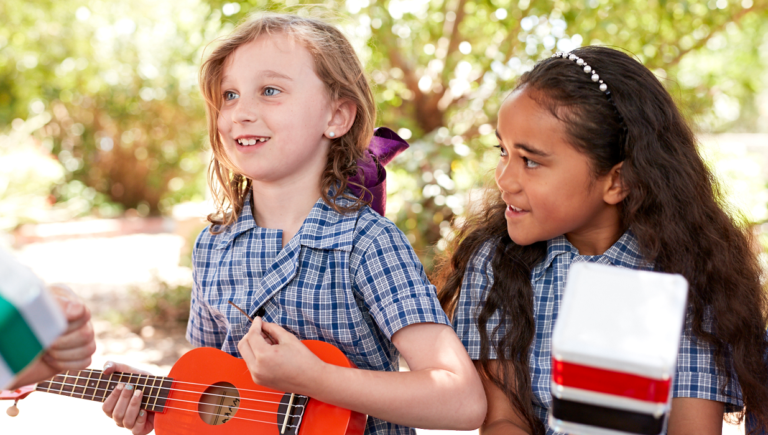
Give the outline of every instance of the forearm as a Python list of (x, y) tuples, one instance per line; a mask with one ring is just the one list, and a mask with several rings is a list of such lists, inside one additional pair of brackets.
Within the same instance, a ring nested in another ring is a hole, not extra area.
[(9, 390), (13, 390), (26, 385), (37, 383), (50, 378), (54, 376), (59, 372), (55, 369), (43, 361), (38, 359), (30, 366), (21, 372), (19, 375), (11, 385), (6, 388)]
[(477, 429), (481, 422), (476, 417), (485, 413), (485, 397), (473, 387), (471, 378), (463, 377), (444, 369), (428, 369), (406, 372), (387, 372), (353, 369), (324, 364), (314, 383), (307, 394), (315, 399), (359, 412), (384, 420), (411, 427), (463, 430)]
[(702, 399), (692, 398), (673, 398), (669, 419), (667, 434), (672, 435), (718, 435), (722, 433), (724, 405), (723, 403)]

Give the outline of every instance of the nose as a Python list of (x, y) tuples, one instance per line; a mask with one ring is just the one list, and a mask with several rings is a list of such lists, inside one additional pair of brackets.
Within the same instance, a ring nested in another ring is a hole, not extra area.
[(239, 124), (252, 123), (258, 119), (258, 108), (256, 102), (243, 96), (241, 96), (238, 100), (232, 113), (232, 121)]
[(505, 159), (501, 159), (498, 164), (495, 173), (495, 178), (498, 188), (504, 193), (514, 194), (522, 191), (522, 186), (520, 179), (521, 169), (517, 168), (518, 165), (514, 165), (514, 159), (510, 158)]

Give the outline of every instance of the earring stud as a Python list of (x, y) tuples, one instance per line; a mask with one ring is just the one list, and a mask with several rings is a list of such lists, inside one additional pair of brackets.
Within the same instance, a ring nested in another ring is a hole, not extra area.
[(335, 138), (335, 134), (334, 132), (330, 132), (328, 133), (329, 137), (333, 138), (334, 136)]

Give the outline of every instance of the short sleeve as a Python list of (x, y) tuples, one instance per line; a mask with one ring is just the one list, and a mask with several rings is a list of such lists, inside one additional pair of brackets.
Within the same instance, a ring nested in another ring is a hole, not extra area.
[(186, 338), (194, 347), (210, 347), (221, 349), (224, 343), (226, 335), (226, 330), (221, 329), (215, 317), (211, 312), (210, 307), (206, 301), (203, 287), (200, 285), (199, 274), (201, 266), (200, 262), (206, 261), (199, 248), (201, 240), (208, 229), (205, 229), (198, 238), (195, 244), (192, 255), (193, 273), (193, 286), (191, 291), (190, 314), (189, 320), (187, 325)]
[(395, 225), (388, 221), (377, 232), (370, 228), (363, 231), (361, 240), (355, 243), (359, 258), (353, 261), (353, 283), (373, 319), (389, 340), (396, 331), (412, 324), (423, 323), (434, 323), (451, 325), (437, 298), (435, 287), (430, 283), (420, 262), (405, 236)]
[[(480, 247), (471, 257), (464, 275), (458, 302), (455, 309), (453, 319), (453, 326), (459, 338), (466, 348), (471, 360), (479, 360), (481, 356), (481, 340), (477, 320), (485, 304), (486, 299), (494, 281), (493, 275), (492, 260), (495, 244), (493, 240), (489, 240)], [(507, 328), (506, 322), (502, 322), (500, 312), (496, 311), (488, 320), (486, 330), (490, 337), (489, 359), (497, 359), (495, 347)]]
[[(725, 381), (725, 377), (716, 364), (713, 347), (704, 341), (693, 336), (692, 331), (692, 321), (691, 316), (687, 316), (686, 322), (681, 341), (677, 364), (677, 371), (673, 393), (673, 397), (683, 397), (703, 399), (725, 403), (725, 412), (734, 412), (739, 411), (744, 407), (736, 374), (732, 372), (730, 381), (721, 392), (721, 384)], [(705, 329), (709, 329), (707, 325), (711, 325), (711, 317), (705, 325)]]

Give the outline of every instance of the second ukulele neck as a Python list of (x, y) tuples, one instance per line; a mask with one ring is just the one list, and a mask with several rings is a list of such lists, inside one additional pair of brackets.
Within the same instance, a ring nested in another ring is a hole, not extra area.
[(173, 382), (172, 378), (125, 373), (114, 373), (106, 377), (102, 371), (89, 369), (77, 372), (66, 372), (49, 380), (38, 383), (35, 390), (99, 402), (104, 402), (119, 383), (132, 384), (134, 388), (143, 391), (141, 408), (150, 411), (163, 412)]

